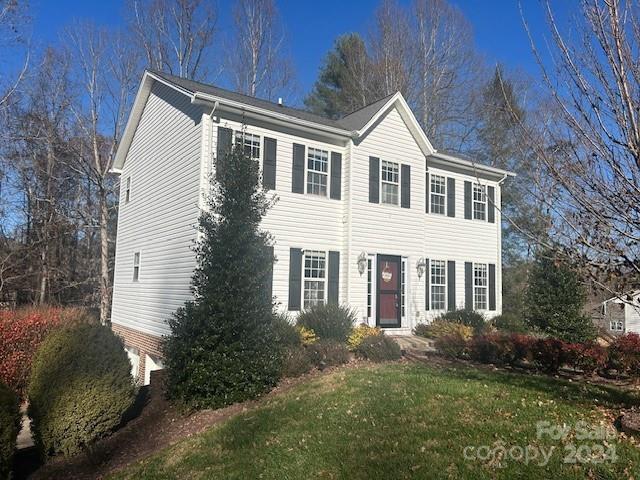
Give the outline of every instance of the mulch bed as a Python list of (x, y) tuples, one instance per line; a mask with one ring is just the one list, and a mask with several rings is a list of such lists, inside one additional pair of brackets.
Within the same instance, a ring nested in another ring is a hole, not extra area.
[(304, 382), (339, 369), (358, 367), (363, 362), (355, 360), (345, 365), (320, 371), (316, 370), (297, 378), (283, 380), (270, 392), (259, 399), (236, 404), (216, 410), (202, 410), (187, 414), (166, 401), (162, 392), (156, 387), (142, 387), (140, 396), (139, 415), (129, 421), (109, 437), (98, 442), (92, 449), (91, 455), (81, 455), (69, 458), (54, 458), (41, 467), (34, 449), (18, 452), (15, 461), (14, 478), (46, 479), (59, 478), (83, 480), (102, 478), (179, 441), (202, 432), (234, 416), (252, 409)]

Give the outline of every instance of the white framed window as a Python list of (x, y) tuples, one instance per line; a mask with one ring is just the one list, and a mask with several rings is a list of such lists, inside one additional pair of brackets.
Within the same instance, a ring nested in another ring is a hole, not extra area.
[(624, 331), (624, 325), (622, 321), (617, 321), (611, 320), (610, 323), (610, 330), (620, 332)]
[(245, 154), (251, 158), (255, 160), (259, 160), (261, 151), (261, 140), (260, 136), (248, 133), (244, 131), (235, 131), (235, 139), (236, 145), (241, 146)]
[(487, 264), (481, 264), (473, 263), (473, 289), (474, 301), (474, 310), (487, 310), (488, 288)]
[(487, 203), (486, 196), (486, 190), (484, 185), (474, 184), (473, 187), (473, 219), (478, 220), (486, 220)]
[(134, 253), (133, 266), (133, 281), (136, 282), (139, 280), (140, 266), (140, 259), (141, 255), (139, 251)]
[(430, 190), (431, 192), (430, 197), (431, 207), (430, 209), (431, 213), (445, 215), (446, 189), (446, 179), (444, 176), (436, 175), (430, 175)]
[(431, 310), (446, 310), (446, 262), (442, 260), (430, 260), (430, 267), (431, 301)]
[(311, 306), (325, 303), (326, 295), (326, 252), (320, 251), (304, 251), (304, 284), (303, 289), (304, 307), (305, 309)]
[(373, 279), (373, 260), (369, 257), (367, 260), (367, 318), (371, 318), (372, 314)]
[(406, 276), (407, 267), (406, 269), (407, 259), (402, 257), (401, 262), (401, 318), (405, 318), (406, 314), (406, 285), (407, 281)]
[(399, 205), (399, 165), (400, 164), (383, 160), (381, 163), (381, 203), (386, 204), (395, 205)]
[(316, 195), (327, 196), (327, 189), (329, 165), (329, 155), (328, 151), (309, 147), (307, 150), (307, 193)]
[(125, 198), (125, 203), (129, 203), (131, 194), (131, 178), (130, 176), (126, 178)]

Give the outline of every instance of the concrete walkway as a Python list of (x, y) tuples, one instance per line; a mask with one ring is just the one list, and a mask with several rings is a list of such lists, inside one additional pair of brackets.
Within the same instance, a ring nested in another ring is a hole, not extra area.
[(30, 420), (26, 413), (27, 409), (26, 403), (22, 405), (21, 410), (22, 415), (21, 430), (17, 438), (17, 450), (33, 447), (34, 443), (32, 437), (30, 426)]
[(403, 354), (411, 354), (421, 356), (426, 355), (435, 351), (432, 340), (422, 337), (411, 335), (405, 336), (393, 336), (392, 338), (399, 344)]

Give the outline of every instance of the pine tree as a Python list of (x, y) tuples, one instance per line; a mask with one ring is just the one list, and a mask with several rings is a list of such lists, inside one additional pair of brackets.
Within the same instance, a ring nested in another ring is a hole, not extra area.
[(260, 223), (271, 204), (260, 185), (258, 164), (244, 153), (241, 148), (235, 148), (222, 159), (218, 159), (218, 174), (212, 185), (208, 203), (209, 209), (200, 216), (199, 229), (202, 235), (196, 249), (198, 264), (192, 279), (194, 298), (177, 311), (169, 322), (171, 333), (165, 341), (166, 366), (168, 371), (168, 394), (175, 400), (196, 408), (214, 408), (255, 397), (270, 390), (278, 380), (280, 369), (280, 354), (274, 331), (272, 299), (264, 294), (273, 261), (273, 255), (268, 253), (272, 238), (260, 229)]
[(583, 310), (586, 299), (586, 291), (575, 270), (565, 263), (557, 252), (549, 249), (536, 252), (536, 257), (529, 274), (529, 284), (525, 295), (526, 311), (526, 319), (530, 326), (552, 336), (566, 341), (577, 342), (593, 339), (595, 334), (595, 329), (590, 319), (585, 315)]

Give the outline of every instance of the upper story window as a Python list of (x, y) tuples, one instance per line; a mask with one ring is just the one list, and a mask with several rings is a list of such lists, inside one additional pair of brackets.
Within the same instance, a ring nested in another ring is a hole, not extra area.
[(480, 220), (486, 220), (487, 204), (486, 193), (485, 186), (478, 184), (473, 184), (473, 219)]
[(327, 196), (328, 164), (328, 151), (318, 149), (309, 147), (307, 154), (307, 193), (318, 195)]
[(431, 213), (440, 214), (445, 215), (446, 182), (446, 178), (444, 176), (436, 175), (430, 175), (431, 180), (430, 183), (431, 196), (430, 200), (431, 204)]
[(134, 254), (133, 267), (133, 281), (136, 282), (139, 280), (140, 266), (140, 252), (135, 252)]
[(130, 199), (131, 187), (131, 178), (129, 175), (126, 180), (125, 199), (125, 203), (129, 203)]
[(473, 263), (473, 284), (474, 292), (473, 290), (474, 300), (474, 310), (486, 310), (487, 308), (488, 289), (487, 272), (487, 264), (481, 264)]
[(245, 131), (236, 131), (235, 136), (236, 145), (242, 146), (244, 153), (251, 158), (255, 160), (259, 160), (260, 158), (261, 143), (260, 142), (260, 136), (244, 132)]
[(326, 270), (326, 252), (318, 251), (305, 251), (304, 256), (304, 289), (303, 296), (305, 309), (313, 305), (321, 304), (325, 304)]
[(381, 180), (382, 178), (381, 187), (381, 203), (385, 204), (398, 205), (399, 201), (399, 165), (400, 164), (383, 160), (381, 166)]
[(446, 262), (441, 260), (430, 260), (431, 288), (431, 308), (434, 310), (445, 310), (446, 306)]

